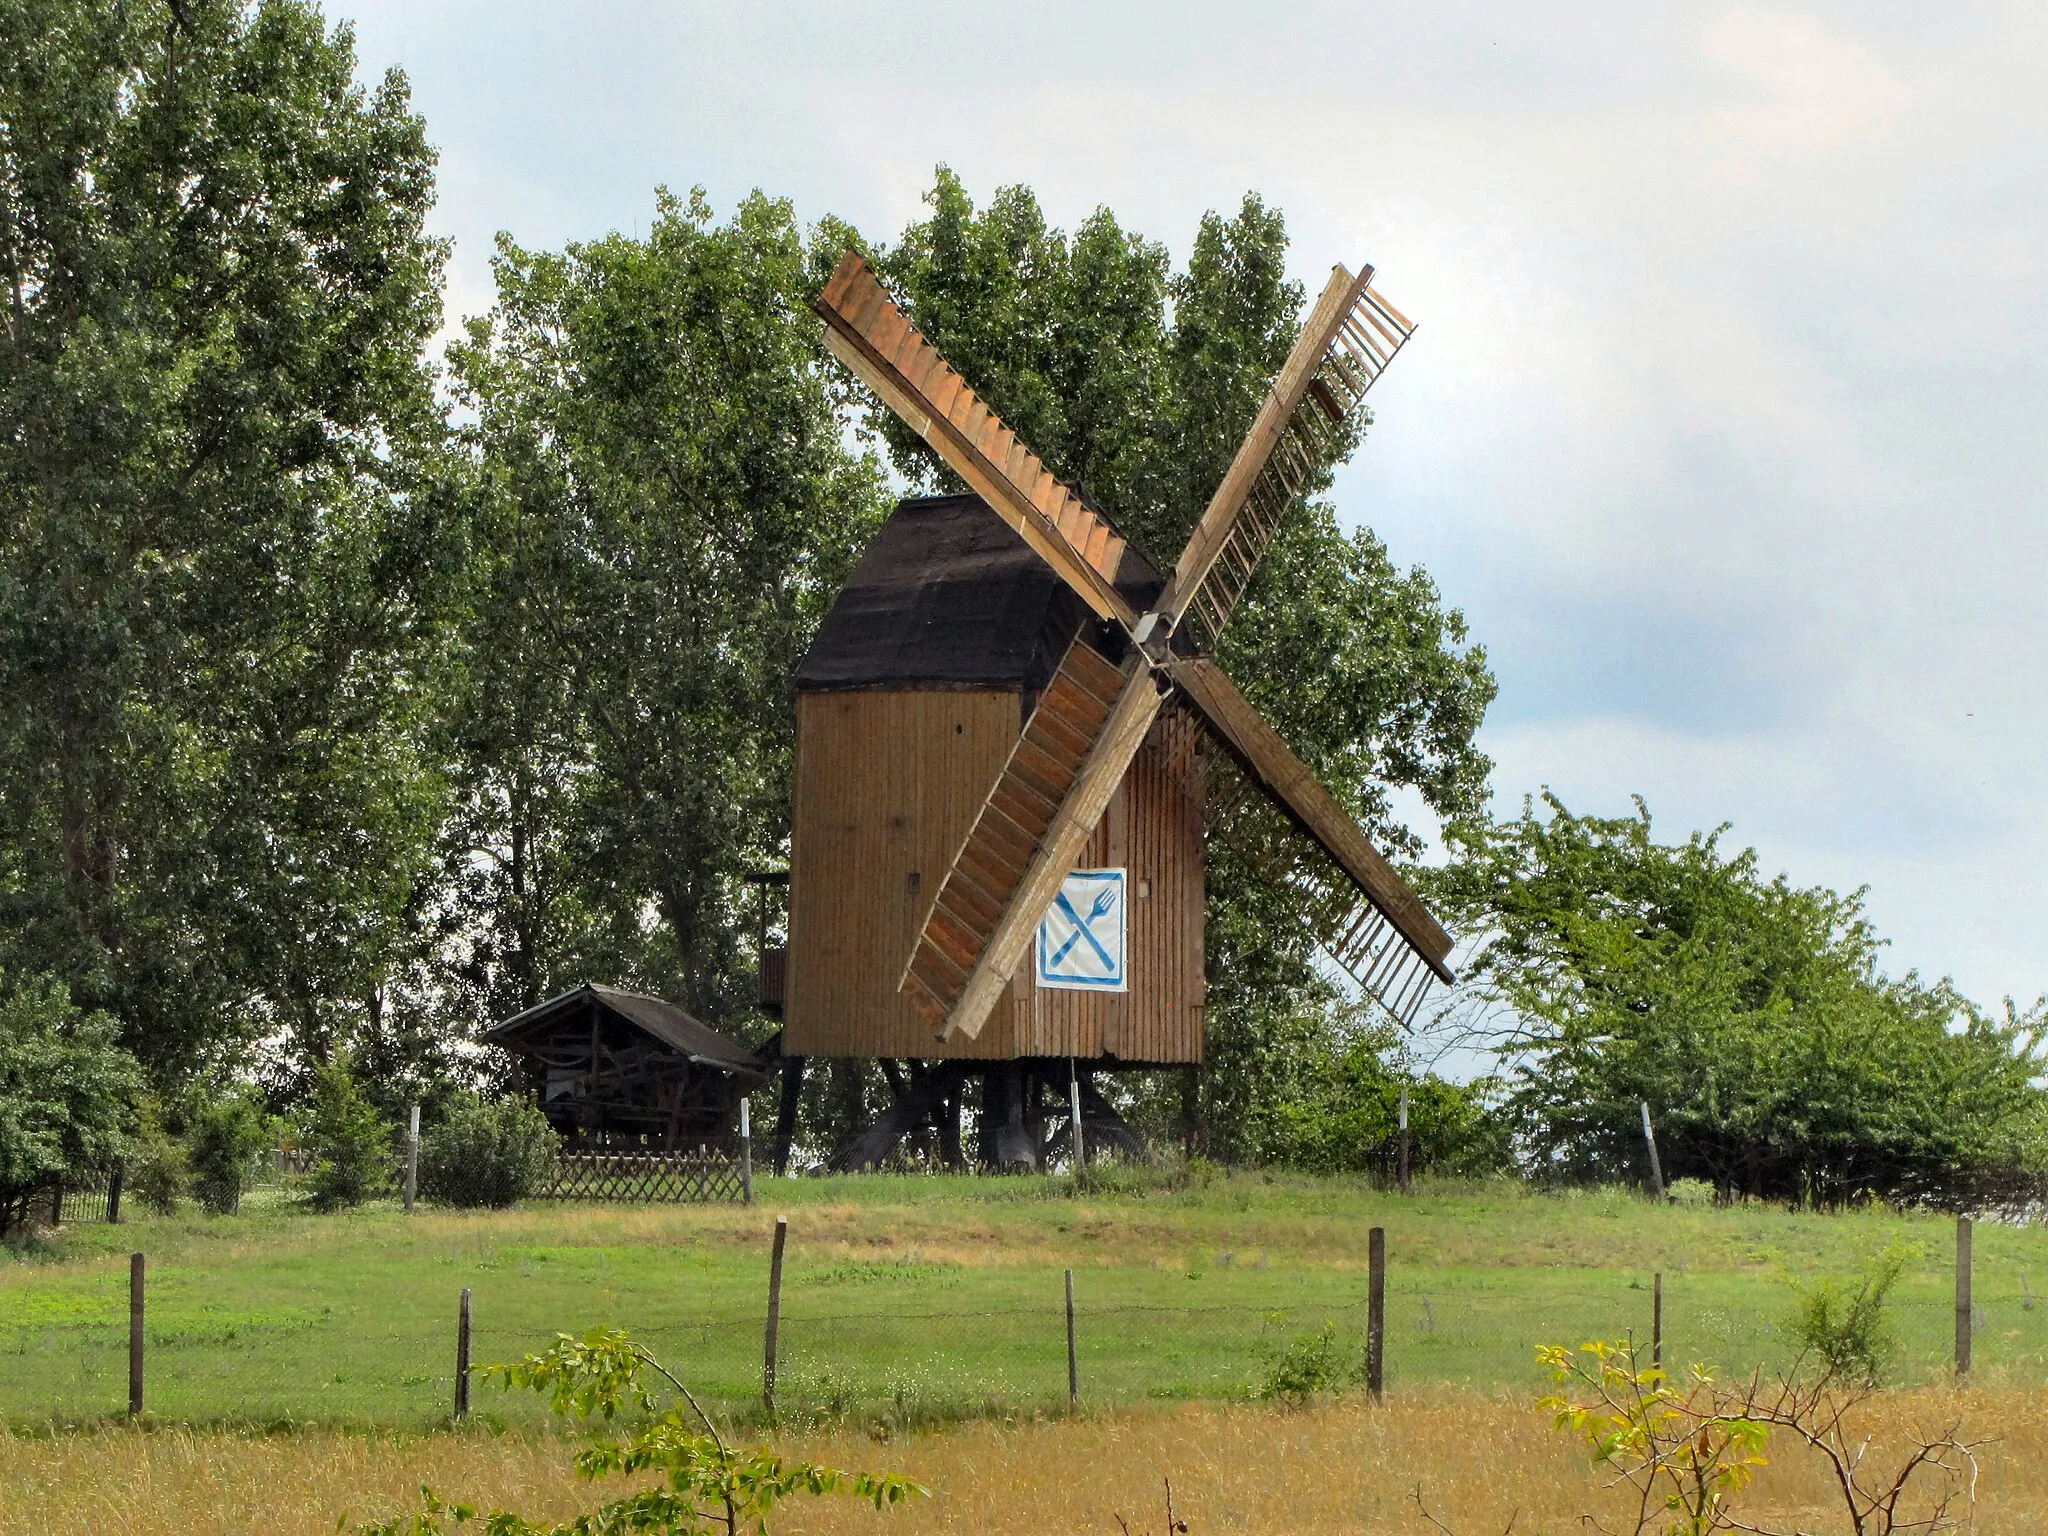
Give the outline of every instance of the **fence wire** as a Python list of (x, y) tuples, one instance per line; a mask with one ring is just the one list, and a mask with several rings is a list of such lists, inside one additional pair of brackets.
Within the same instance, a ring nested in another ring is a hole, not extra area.
[[(451, 1265), (445, 1286), (370, 1287), (322, 1301), (240, 1293), (232, 1275), (153, 1269), (146, 1334), (147, 1412), (188, 1422), (421, 1424), (446, 1417), (453, 1403), (458, 1286), (474, 1287), (473, 1359), (482, 1367), (546, 1347), (557, 1334), (602, 1323), (627, 1328), (705, 1397), (741, 1418), (761, 1413), (765, 1305), (700, 1305), (683, 1266), (661, 1287), (641, 1275), (595, 1276), (574, 1317), (516, 1265), (468, 1275)], [(784, 1417), (933, 1421), (960, 1416), (1058, 1411), (1068, 1400), (1066, 1316), (1060, 1270), (1026, 1269), (974, 1277), (974, 1297), (881, 1282), (841, 1287), (826, 1274), (793, 1274), (781, 1302), (776, 1408)], [(1320, 1360), (1330, 1390), (1357, 1388), (1366, 1334), (1365, 1277), (1360, 1272), (1239, 1268), (1195, 1276), (1107, 1266), (1077, 1273), (1074, 1346), (1082, 1402), (1251, 1398), (1274, 1392), (1288, 1360)], [(1602, 1270), (1402, 1272), (1396, 1265), (1387, 1282), (1385, 1372), (1389, 1393), (1450, 1384), (1534, 1393), (1542, 1384), (1535, 1347), (1631, 1337), (1646, 1356), (1652, 1344), (1651, 1277)], [(0, 1417), (12, 1423), (75, 1422), (121, 1413), (128, 1399), (128, 1318), (126, 1273), (107, 1269), (59, 1283), (16, 1285), (0, 1294)], [(1663, 1358), (1668, 1367), (1711, 1362), (1724, 1376), (1789, 1368), (1799, 1349), (1786, 1326), (1791, 1293), (1780, 1279), (1697, 1273), (1664, 1276)], [(2048, 1386), (2048, 1304), (2037, 1305), (2023, 1273), (1979, 1264), (1971, 1326), (1976, 1379)], [(1889, 1305), (1891, 1381), (1940, 1381), (1953, 1371), (1956, 1321), (1953, 1293), (1926, 1275), (1902, 1282)], [(474, 1410), (509, 1423), (542, 1418), (539, 1398), (509, 1395), (476, 1380)]]

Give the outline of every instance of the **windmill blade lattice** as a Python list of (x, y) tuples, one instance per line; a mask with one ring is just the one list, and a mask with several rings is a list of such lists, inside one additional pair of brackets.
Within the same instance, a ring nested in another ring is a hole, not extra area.
[[(1211, 652), (1291, 505), (1355, 447), (1369, 418), (1365, 395), (1414, 331), (1414, 325), (1370, 286), (1371, 270), (1353, 280), (1340, 268), (1301, 341), (1321, 349), (1311, 355), (1292, 391), (1284, 370), (1268, 406), (1286, 409), (1284, 420), (1261, 466), (1234, 508), (1211, 508), (1193, 537), (1166, 603), (1188, 629), (1197, 649)], [(1329, 301), (1340, 280), (1345, 285), (1335, 304)], [(1221, 524), (1221, 534), (1204, 532)], [(1246, 445), (1254, 447), (1257, 429)]]

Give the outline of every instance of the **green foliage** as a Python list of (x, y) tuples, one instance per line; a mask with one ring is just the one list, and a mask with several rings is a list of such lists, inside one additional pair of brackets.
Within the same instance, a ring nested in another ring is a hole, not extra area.
[(755, 194), (718, 225), (703, 197), (661, 194), (646, 238), (619, 235), (545, 254), (500, 242), (497, 305), (451, 353), (459, 398), (476, 416), (463, 438), (474, 468), (462, 495), (474, 545), (459, 687), (446, 703), (458, 801), (443, 841), (458, 1000), (466, 1017), (503, 1015), (587, 975), (640, 983), (714, 1022), (751, 1006), (753, 894), (741, 879), (750, 867), (786, 857), (794, 720), (793, 673), (840, 582), (886, 507), (880, 465), (848, 451), (838, 411), (845, 389), (810, 307), (816, 262), (787, 204)]
[(1697, 1366), (1683, 1388), (1673, 1384), (1661, 1367), (1642, 1368), (1627, 1344), (1594, 1342), (1576, 1352), (1553, 1346), (1538, 1349), (1538, 1357), (1560, 1389), (1539, 1403), (1561, 1429), (1587, 1444), (1595, 1464), (1611, 1471), (1639, 1496), (1637, 1532), (1655, 1529), (1663, 1536), (1711, 1536), (1715, 1532), (1742, 1529), (1730, 1504), (1765, 1464), (1771, 1426), (1747, 1406), (1726, 1404), (1711, 1373)]
[(302, 0), (0, 0), (0, 274), (8, 317), (0, 361), (0, 893), (0, 964), (65, 976), (83, 1004), (118, 1016), (125, 1040), (166, 1086), (257, 1036), (283, 1036), (314, 1051), (367, 1017), (406, 940), (408, 902), (436, 821), (438, 794), (421, 746), (452, 529), (417, 491), (441, 426), (422, 349), (439, 324), (440, 245), (424, 236), (434, 157), (399, 74), (360, 86), (352, 37)]
[(189, 1187), (191, 1175), (190, 1156), (185, 1144), (166, 1127), (162, 1103), (153, 1095), (143, 1094), (136, 1100), (136, 1123), (124, 1169), (124, 1199), (131, 1199), (158, 1216), (173, 1214)]
[(1260, 1399), (1302, 1405), (1317, 1397), (1336, 1394), (1353, 1388), (1365, 1380), (1366, 1362), (1363, 1346), (1353, 1346), (1342, 1340), (1334, 1324), (1327, 1322), (1320, 1332), (1297, 1334), (1270, 1360), (1256, 1390)]
[(1393, 1026), (1379, 1020), (1361, 1004), (1304, 1019), (1291, 1029), (1271, 1031), (1256, 1063), (1242, 1145), (1253, 1160), (1318, 1173), (1366, 1173), (1389, 1179), (1398, 1172), (1399, 1102), (1404, 1087), (1409, 1091), (1411, 1166), (1415, 1172), (1481, 1178), (1513, 1167), (1505, 1124), (1487, 1102), (1491, 1084), (1452, 1084), (1433, 1077), (1414, 1078), (1387, 1064), (1398, 1045)]
[(1828, 1276), (1800, 1288), (1788, 1330), (1792, 1340), (1828, 1374), (1846, 1380), (1859, 1380), (1874, 1387), (1898, 1352), (1898, 1339), (1885, 1304), (1904, 1267), (1906, 1255), (1895, 1245), (1854, 1284)]
[(1581, 1181), (1647, 1173), (1638, 1104), (1651, 1105), (1666, 1177), (1707, 1179), (1722, 1193), (1836, 1204), (1873, 1195), (1951, 1205), (2026, 1205), (2048, 1187), (2048, 1101), (2034, 1081), (2043, 1068), (2041, 1011), (1990, 1019), (1943, 984), (1887, 979), (1876, 969), (1879, 943), (1854, 896), (1762, 878), (1753, 850), (1726, 857), (1713, 833), (1673, 846), (1654, 841), (1647, 808), (1628, 818), (1577, 817), (1549, 796), (1508, 824), (1460, 829), (1459, 858), (1430, 884), (1455, 924), (1487, 936), (1466, 975), (1514, 1020), (1506, 1105), (1540, 1175)]
[(186, 1115), (192, 1190), (207, 1210), (216, 1214), (231, 1214), (239, 1209), (241, 1197), (249, 1182), (252, 1162), (268, 1144), (268, 1128), (260, 1100), (248, 1090), (230, 1088), (198, 1095)]
[(317, 1069), (304, 1124), (304, 1140), (313, 1156), (308, 1187), (312, 1202), (318, 1209), (331, 1210), (355, 1206), (389, 1192), (391, 1186), (392, 1134), (360, 1086), (345, 1057)]
[[(622, 1409), (653, 1413), (657, 1402), (645, 1379), (650, 1371), (666, 1379), (690, 1408), (669, 1407), (628, 1440), (600, 1440), (577, 1454), (577, 1475), (592, 1482), (607, 1476), (654, 1474), (658, 1481), (566, 1522), (537, 1525), (511, 1512), (496, 1512), (484, 1520), (490, 1536), (623, 1536), (627, 1533), (768, 1532), (770, 1514), (792, 1496), (846, 1493), (870, 1502), (878, 1511), (929, 1491), (900, 1475), (841, 1470), (813, 1462), (789, 1460), (761, 1446), (747, 1451), (730, 1446), (679, 1380), (622, 1331), (598, 1328), (579, 1339), (564, 1333), (551, 1349), (489, 1372), (508, 1387), (533, 1389), (549, 1398), (551, 1411), (567, 1418), (612, 1420)], [(448, 1502), (423, 1488), (423, 1510), (412, 1515), (360, 1528), (361, 1536), (430, 1536), (477, 1518), (475, 1507)]]
[(109, 1015), (76, 1008), (64, 983), (45, 975), (11, 975), (0, 971), (0, 1235), (21, 1222), (30, 1193), (54, 1182), (108, 1169), (126, 1153), (128, 1107), (140, 1085), (135, 1059), (118, 1044), (119, 1026)]
[(425, 1196), (452, 1206), (504, 1208), (545, 1188), (559, 1154), (559, 1138), (538, 1108), (525, 1098), (513, 1096), (490, 1102), (470, 1093), (453, 1101), (440, 1124), (422, 1136), (419, 1158), (419, 1190)]

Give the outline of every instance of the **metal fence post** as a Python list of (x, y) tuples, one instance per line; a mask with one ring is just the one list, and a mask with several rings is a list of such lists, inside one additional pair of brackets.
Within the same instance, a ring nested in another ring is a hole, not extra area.
[(1646, 1101), (1640, 1101), (1642, 1128), (1649, 1156), (1652, 1196), (1660, 1203), (1665, 1197), (1665, 1187), (1649, 1109)]
[(1663, 1288), (1661, 1271), (1653, 1274), (1653, 1307), (1652, 1330), (1653, 1367), (1661, 1368), (1662, 1360), (1663, 1322)]
[(1384, 1228), (1375, 1226), (1369, 1230), (1369, 1275), (1366, 1372), (1368, 1396), (1376, 1405), (1384, 1398), (1385, 1275), (1386, 1265)]
[(1073, 1271), (1070, 1267), (1064, 1272), (1067, 1358), (1070, 1412), (1078, 1409), (1078, 1378)]
[(470, 1411), (471, 1342), (472, 1334), (472, 1291), (464, 1287), (460, 1293), (455, 1386), (454, 1417), (459, 1420), (467, 1417)]
[(1081, 1099), (1075, 1060), (1069, 1056), (1069, 1086), (1072, 1150), (1074, 1172), (1078, 1183), (1086, 1173), (1086, 1159), (1082, 1126)]
[(118, 1224), (120, 1220), (120, 1205), (124, 1180), (125, 1165), (116, 1163), (112, 1171), (109, 1182), (108, 1197), (107, 1220), (109, 1224)]
[(1966, 1376), (1971, 1372), (1973, 1308), (1972, 1281), (1973, 1223), (1968, 1215), (1958, 1215), (1956, 1232), (1955, 1365), (1958, 1376)]
[(754, 1204), (753, 1176), (751, 1150), (750, 1106), (748, 1098), (742, 1096), (740, 1103), (740, 1137), (741, 1173), (743, 1204), (750, 1207)]
[(778, 1216), (773, 1242), (764, 1346), (763, 1402), (769, 1420), (774, 1420), (780, 1295), (787, 1230), (787, 1216)]
[(1399, 1146), (1398, 1179), (1400, 1192), (1405, 1196), (1412, 1193), (1411, 1158), (1411, 1145), (1409, 1121), (1410, 1089), (1405, 1083), (1401, 1089), (1398, 1112)]
[(413, 1213), (416, 1199), (420, 1137), (421, 1107), (415, 1103), (409, 1107), (409, 1125), (406, 1146), (403, 1191), (403, 1205), (405, 1213), (409, 1215)]
[(130, 1264), (129, 1410), (130, 1417), (140, 1417), (144, 1411), (145, 1329), (145, 1258), (142, 1252), (133, 1252)]

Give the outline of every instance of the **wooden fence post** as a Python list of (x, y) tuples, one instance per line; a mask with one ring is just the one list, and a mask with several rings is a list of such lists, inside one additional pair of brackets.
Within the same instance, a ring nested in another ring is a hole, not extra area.
[(410, 1216), (414, 1210), (417, 1186), (420, 1134), (421, 1107), (415, 1103), (409, 1107), (409, 1126), (406, 1144), (403, 1191), (403, 1205), (405, 1213)]
[(117, 1163), (111, 1173), (108, 1192), (108, 1207), (107, 1220), (109, 1224), (118, 1224), (120, 1220), (120, 1206), (124, 1180), (125, 1165)]
[(460, 1292), (455, 1387), (454, 1416), (459, 1420), (468, 1417), (470, 1410), (470, 1393), (472, 1318), (472, 1290), (464, 1288)]
[(1398, 1109), (1399, 1149), (1398, 1175), (1400, 1192), (1405, 1196), (1412, 1194), (1411, 1161), (1411, 1144), (1409, 1124), (1410, 1093), (1408, 1085), (1404, 1084), (1401, 1090)]
[(1972, 1325), (1973, 1321), (1972, 1268), (1973, 1226), (1970, 1216), (1958, 1215), (1956, 1232), (1955, 1364), (1958, 1377), (1969, 1375), (1972, 1363)]
[(1646, 1101), (1640, 1101), (1642, 1128), (1649, 1156), (1652, 1195), (1659, 1203), (1665, 1199), (1665, 1187), (1649, 1109)]
[(764, 1346), (763, 1402), (768, 1418), (774, 1420), (780, 1297), (787, 1230), (787, 1216), (778, 1216), (773, 1242)]
[(755, 1203), (751, 1151), (750, 1100), (742, 1095), (740, 1102), (740, 1136), (741, 1172), (743, 1204), (750, 1207)]
[(1653, 1367), (1661, 1368), (1663, 1331), (1663, 1288), (1661, 1271), (1653, 1274), (1653, 1308), (1652, 1329)]
[(142, 1252), (133, 1252), (130, 1264), (129, 1410), (130, 1416), (139, 1418), (144, 1411), (145, 1363), (145, 1258)]
[(1070, 1412), (1078, 1410), (1078, 1380), (1073, 1272), (1070, 1268), (1065, 1271), (1065, 1300), (1067, 1357)]
[(1366, 1372), (1369, 1397), (1376, 1404), (1383, 1400), (1384, 1380), (1385, 1292), (1385, 1228), (1375, 1226), (1369, 1230), (1369, 1275)]

